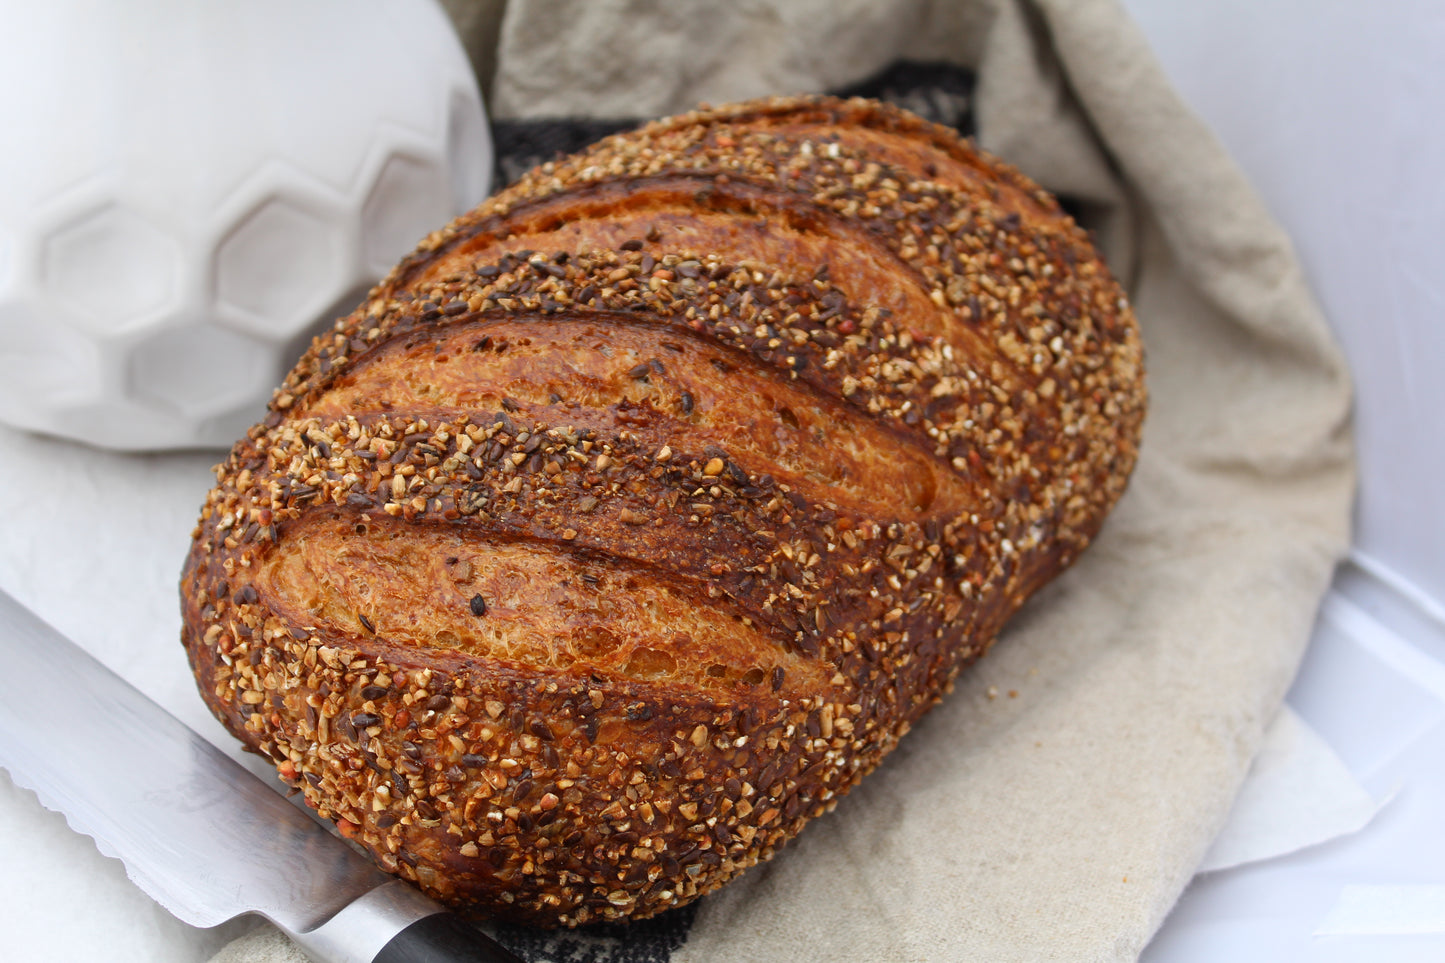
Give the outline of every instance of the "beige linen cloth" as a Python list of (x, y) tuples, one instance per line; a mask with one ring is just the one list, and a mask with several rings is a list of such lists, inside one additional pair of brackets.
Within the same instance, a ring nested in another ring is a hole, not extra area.
[[(498, 117), (647, 116), (760, 95), (825, 90), (858, 80), (900, 58), (953, 62), (976, 70), (979, 141), (1050, 188), (1082, 200), (1109, 262), (1129, 289), (1144, 331), (1151, 401), (1140, 463), (1126, 495), (1080, 563), (1029, 603), (994, 649), (859, 788), (776, 857), (705, 900), (675, 961), (1134, 960), (1170, 909), (1214, 836), (1294, 673), (1334, 562), (1347, 546), (1353, 477), (1347, 373), (1285, 238), (1215, 141), (1172, 92), (1139, 33), (1114, 0), (692, 2), (512, 0), (497, 27), (473, 9), (458, 17), (473, 38), (497, 37), (491, 106)], [(297, 951), (269, 932), (232, 945), (217, 960), (301, 960)]]

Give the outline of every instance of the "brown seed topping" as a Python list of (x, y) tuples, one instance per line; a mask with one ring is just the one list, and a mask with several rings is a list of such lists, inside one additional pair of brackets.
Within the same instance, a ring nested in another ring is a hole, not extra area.
[[(278, 393), (269, 414), (221, 466), (198, 531), (185, 636), (204, 689), (230, 726), (387, 869), (428, 887), (438, 880), (500, 914), (572, 925), (647, 914), (693, 899), (768, 855), (869, 771), (962, 668), (979, 656), (1027, 588), (1089, 543), (1101, 509), (1118, 496), (1143, 407), (1127, 306), (1076, 230), (1014, 173), (890, 108), (808, 99), (702, 112), (603, 142), (577, 158), (554, 161), (427, 241), (358, 311), (321, 336)], [(274, 562), (326, 525), (400, 570), (418, 560), (437, 591), (468, 606), (419, 643), (444, 650), (433, 659), (406, 653), (408, 613), (374, 579), (342, 604), (306, 591), (283, 611)], [(709, 654), (718, 632), (659, 617), (626, 632), (617, 608), (674, 579), (693, 605), (774, 644), (738, 659)], [(873, 474), (821, 464), (846, 448), (888, 451), (908, 480), (937, 472), (902, 511), (891, 504), (892, 484), (854, 492), (844, 480)], [(613, 351), (599, 387), (551, 373), (545, 332), (564, 326)], [(370, 382), (403, 355), (426, 392), (390, 395)], [(552, 553), (566, 561), (534, 579), (502, 555)], [(686, 653), (702, 653), (695, 686), (666, 687)], [(350, 383), (388, 404), (325, 407)], [(496, 630), (496, 658), (471, 659), (466, 648)], [(524, 637), (539, 655), (532, 669), (506, 658)], [(443, 549), (415, 550), (421, 531), (449, 540)], [(893, 162), (869, 151), (901, 137)], [(745, 383), (746, 410), (722, 403)], [(520, 600), (540, 592), (548, 608), (529, 610)]]

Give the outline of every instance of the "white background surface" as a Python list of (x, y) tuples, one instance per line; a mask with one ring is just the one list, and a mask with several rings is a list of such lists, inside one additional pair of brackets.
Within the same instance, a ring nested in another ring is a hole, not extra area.
[[(5, 520), (0, 542), (0, 585), (192, 727), (240, 759), (239, 746), (211, 717), (196, 693), (179, 640), (178, 577), (201, 503), (213, 480), (208, 467), (221, 459), (219, 453), (130, 456), (87, 450), (69, 442), (37, 437), (0, 426), (0, 498)], [(42, 810), (32, 794), (13, 785), (8, 774), (0, 773), (0, 822), (5, 834), (0, 850), (0, 958), (15, 963), (201, 963), (239, 932), (235, 925), (201, 931), (178, 922), (128, 881), (120, 862), (100, 856), (90, 839), (71, 832), (61, 816)]]

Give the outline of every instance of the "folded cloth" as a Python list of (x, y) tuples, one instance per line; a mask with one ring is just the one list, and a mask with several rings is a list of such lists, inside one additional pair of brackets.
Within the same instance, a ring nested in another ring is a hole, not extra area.
[[(653, 1), (510, 0), (498, 31), (491, 111), (501, 120), (637, 118), (761, 95), (839, 89), (901, 60), (952, 64), (975, 72), (978, 141), (1068, 198), (1129, 291), (1144, 331), (1152, 406), (1132, 486), (1084, 558), (1026, 606), (995, 648), (870, 778), (775, 858), (682, 913), (633, 931), (545, 936), (503, 931), (531, 959), (715, 961), (1134, 960), (1194, 872), (1219, 827), (1296, 667), (1334, 563), (1348, 544), (1353, 474), (1348, 375), (1285, 238), (1213, 138), (1178, 100), (1117, 0), (753, 0), (745, 5)], [(270, 934), (229, 947), (216, 961), (302, 959)]]

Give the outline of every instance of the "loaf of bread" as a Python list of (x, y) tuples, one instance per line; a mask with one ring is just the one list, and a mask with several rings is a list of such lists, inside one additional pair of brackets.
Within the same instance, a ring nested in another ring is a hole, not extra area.
[(314, 343), (277, 392), (268, 414), (218, 467), (183, 574), (184, 641), (204, 699), (229, 729), (387, 869), (460, 909), (547, 926), (642, 917), (689, 902), (773, 853), (868, 773), (992, 640), (1025, 598), (1080, 555), (1127, 483), (1145, 410), (1141, 346), (1128, 303), (1083, 233), (1038, 186), (946, 130), (879, 103), (802, 98), (707, 109), (651, 124), (544, 167), (425, 240), (357, 309)]

